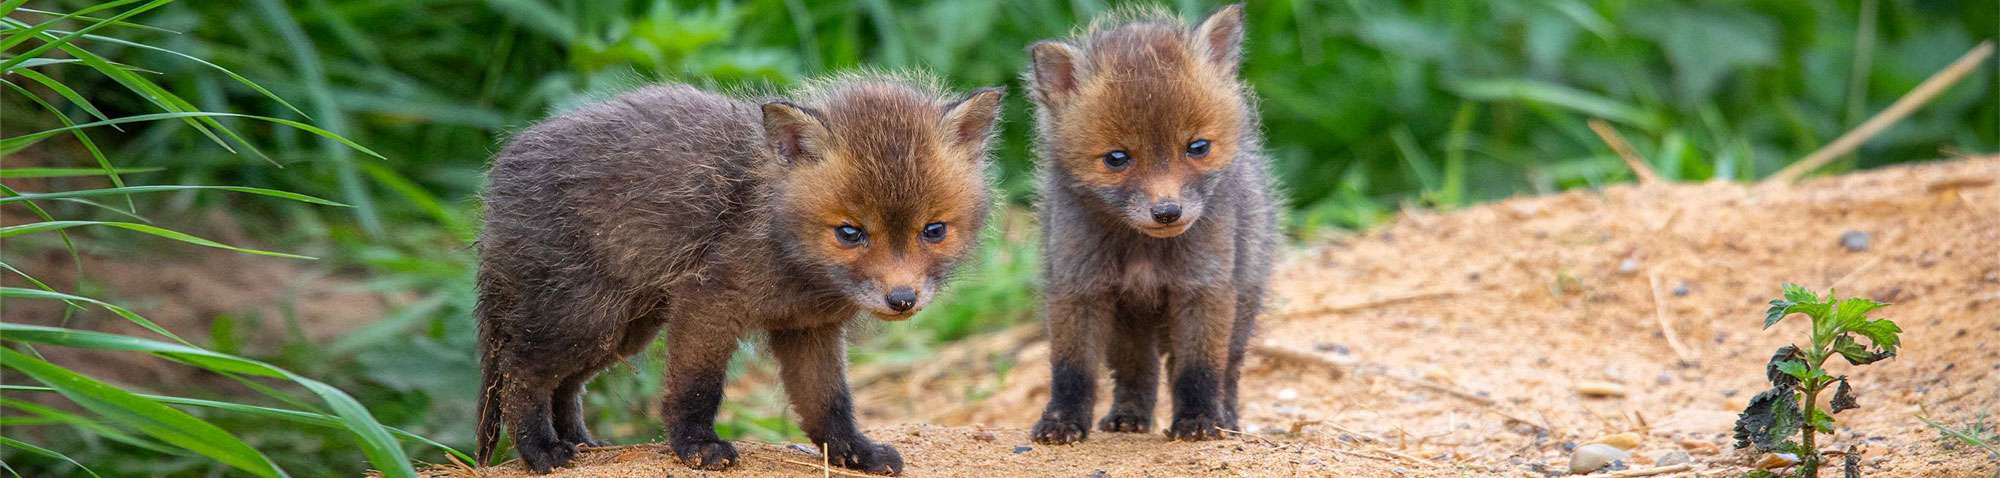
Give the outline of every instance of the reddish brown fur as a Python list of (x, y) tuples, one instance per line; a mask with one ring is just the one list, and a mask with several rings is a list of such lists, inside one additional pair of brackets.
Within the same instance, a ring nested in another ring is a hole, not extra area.
[[(1236, 77), (1242, 31), (1242, 8), (1238, 5), (1224, 8), (1192, 28), (1168, 14), (1145, 9), (1106, 16), (1072, 40), (1039, 42), (1030, 49), (1042, 162), (1045, 303), (1051, 341), (1051, 400), (1030, 435), (1040, 443), (1070, 443), (1088, 436), (1097, 368), (1108, 361), (1116, 384), (1112, 409), (1098, 425), (1105, 431), (1150, 431), (1162, 353), (1168, 356), (1174, 403), (1168, 435), (1177, 439), (1208, 439), (1235, 425), (1237, 379), (1244, 348), (1262, 302), (1277, 242), (1275, 189), (1266, 168), (1250, 93)], [(1112, 163), (1113, 153), (1129, 155), (1129, 162)]]
[[(989, 88), (955, 100), (920, 82), (884, 76), (850, 76), (818, 83), (789, 99), (754, 102), (672, 85), (646, 88), (552, 118), (516, 135), (495, 159), (489, 174), (479, 276), (482, 368), (478, 457), (482, 463), (493, 453), (503, 421), (527, 466), (541, 472), (567, 463), (579, 445), (596, 443), (585, 428), (579, 401), (582, 388), (597, 371), (641, 350), (663, 329), (668, 343), (663, 413), (674, 452), (691, 468), (718, 469), (735, 463), (736, 451), (713, 431), (727, 365), (740, 337), (765, 331), (803, 430), (814, 442), (827, 447), (832, 463), (878, 473), (900, 472), (900, 454), (863, 436), (854, 422), (844, 371), (843, 325), (862, 311), (897, 321), (922, 308), (977, 240), (988, 210), (986, 147), (1002, 93)], [(841, 245), (832, 232), (841, 224), (866, 229), (870, 240)], [(935, 243), (915, 239), (931, 222), (948, 225), (948, 234)], [(896, 290), (915, 291), (904, 310), (894, 310)]]

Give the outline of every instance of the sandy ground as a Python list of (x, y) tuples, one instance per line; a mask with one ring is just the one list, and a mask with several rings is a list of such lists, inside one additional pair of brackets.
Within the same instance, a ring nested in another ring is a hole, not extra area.
[[(1640, 438), (1627, 472), (1653, 468), (1653, 457), (1679, 449), (1693, 456), (1690, 470), (1666, 476), (1738, 476), (1752, 457), (1728, 448), (1733, 416), (1764, 384), (1763, 366), (1774, 348), (1805, 336), (1803, 319), (1760, 331), (1763, 310), (1784, 281), (1894, 302), (1876, 316), (1896, 319), (1906, 331), (1900, 357), (1866, 367), (1832, 366), (1834, 374), (1850, 374), (1862, 408), (1843, 413), (1828, 450), (1857, 445), (1869, 477), (2000, 477), (1995, 457), (1963, 447), (1951, 449), (1914, 416), (1923, 414), (1955, 425), (2000, 409), (2000, 185), (2000, 156), (1884, 169), (1775, 189), (1721, 183), (1617, 187), (1511, 200), (1452, 212), (1410, 211), (1384, 228), (1293, 253), (1276, 280), (1280, 291), (1245, 369), (1242, 434), (1215, 442), (1171, 443), (1164, 436), (1094, 433), (1087, 442), (1068, 446), (1034, 446), (1025, 434), (1047, 397), (1046, 346), (1034, 326), (963, 341), (921, 366), (855, 371), (860, 410), (874, 437), (896, 445), (907, 461), (906, 476), (1551, 476), (1567, 472), (1570, 448), (1611, 434), (1632, 433)], [(710, 476), (682, 467), (655, 445), (594, 450), (553, 476)], [(741, 442), (744, 464), (718, 476), (819, 476), (818, 456), (805, 446)], [(1850, 251), (1839, 238), (1852, 230), (1870, 235), (1868, 248)], [(480, 470), (489, 478), (525, 475), (512, 463)], [(470, 469), (444, 465), (428, 471), (435, 476), (472, 476)], [(1608, 389), (1598, 397), (1579, 390)]]

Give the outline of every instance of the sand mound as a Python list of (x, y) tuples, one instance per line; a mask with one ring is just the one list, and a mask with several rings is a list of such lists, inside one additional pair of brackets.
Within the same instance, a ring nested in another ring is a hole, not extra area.
[[(876, 438), (897, 445), (907, 461), (906, 476), (1541, 476), (1567, 470), (1569, 448), (1606, 435), (1631, 433), (1639, 437), (1630, 468), (1649, 469), (1655, 456), (1679, 450), (1692, 455), (1691, 476), (1738, 476), (1747, 457), (1728, 448), (1734, 413), (1764, 385), (1762, 367), (1773, 349), (1805, 334), (1801, 320), (1760, 331), (1762, 311), (1784, 281), (1894, 302), (1879, 314), (1903, 324), (1905, 348), (1894, 360), (1850, 371), (1837, 364), (1832, 372), (1850, 374), (1863, 409), (1843, 413), (1828, 450), (1859, 446), (1868, 476), (1992, 476), (2000, 470), (1993, 457), (1964, 447), (1952, 449), (1914, 416), (1921, 413), (1955, 425), (1996, 410), (2000, 402), (2000, 190), (2000, 156), (1884, 169), (1766, 190), (1730, 183), (1630, 186), (1518, 199), (1452, 212), (1413, 211), (1382, 229), (1295, 253), (1279, 275), (1276, 309), (1265, 320), (1244, 380), (1244, 435), (1215, 443), (1168, 443), (1163, 436), (1095, 434), (1082, 445), (1051, 447), (1028, 444), (1025, 431), (1046, 399), (1046, 349), (1035, 326), (987, 336), (945, 350), (921, 366), (856, 371), (863, 417)], [(651, 445), (593, 451), (557, 476), (699, 476)], [(819, 473), (809, 448), (745, 442), (743, 466), (717, 476), (793, 476)], [(483, 476), (522, 476), (518, 464), (485, 469)], [(1843, 234), (1867, 234), (1865, 248), (1843, 245)], [(439, 467), (437, 476), (470, 476), (470, 469)]]

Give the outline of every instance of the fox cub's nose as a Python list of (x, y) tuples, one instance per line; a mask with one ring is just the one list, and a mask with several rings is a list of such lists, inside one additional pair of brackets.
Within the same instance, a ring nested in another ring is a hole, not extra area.
[(1172, 224), (1180, 218), (1182, 213), (1182, 209), (1177, 203), (1169, 202), (1155, 204), (1151, 208), (1151, 214), (1153, 219), (1158, 223), (1163, 225)]
[(916, 304), (917, 298), (915, 291), (911, 288), (907, 287), (898, 287), (889, 292), (885, 297), (886, 304), (892, 309), (897, 312), (905, 312), (911, 309)]

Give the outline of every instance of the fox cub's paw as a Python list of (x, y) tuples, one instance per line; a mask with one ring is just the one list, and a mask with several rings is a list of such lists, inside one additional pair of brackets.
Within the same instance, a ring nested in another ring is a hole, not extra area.
[(522, 460), (527, 467), (536, 473), (547, 473), (556, 468), (566, 466), (577, 454), (576, 448), (572, 445), (560, 441), (552, 440), (547, 443), (538, 445), (525, 445), (517, 447)]
[(1127, 433), (1146, 433), (1152, 430), (1152, 417), (1150, 413), (1128, 410), (1123, 410), (1116, 407), (1100, 420), (1098, 426), (1099, 430), (1106, 432)]
[(1066, 444), (1078, 442), (1087, 438), (1089, 427), (1086, 415), (1065, 414), (1057, 413), (1045, 413), (1043, 417), (1034, 425), (1031, 431), (1031, 439), (1037, 443), (1046, 444)]
[(898, 451), (889, 445), (873, 443), (863, 439), (826, 444), (829, 462), (834, 465), (862, 471), (872, 474), (895, 476), (900, 475), (903, 468), (903, 462)]
[(1176, 441), (1198, 441), (1222, 438), (1222, 429), (1227, 424), (1225, 420), (1216, 414), (1196, 414), (1176, 415), (1166, 433), (1169, 438)]
[(681, 462), (688, 467), (701, 470), (722, 470), (734, 465), (739, 461), (737, 452), (730, 443), (716, 439), (692, 439), (673, 444), (672, 448)]

